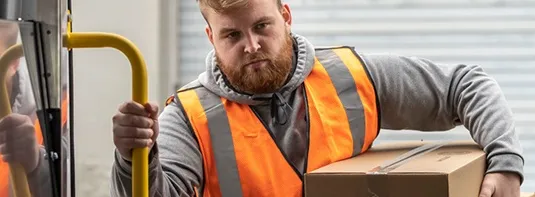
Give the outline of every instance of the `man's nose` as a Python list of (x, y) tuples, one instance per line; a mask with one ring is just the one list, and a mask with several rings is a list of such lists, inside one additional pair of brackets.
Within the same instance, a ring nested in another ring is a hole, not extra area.
[(252, 35), (248, 35), (246, 41), (246, 45), (244, 49), (244, 52), (249, 53), (256, 53), (261, 47), (259, 43), (259, 39), (258, 36)]

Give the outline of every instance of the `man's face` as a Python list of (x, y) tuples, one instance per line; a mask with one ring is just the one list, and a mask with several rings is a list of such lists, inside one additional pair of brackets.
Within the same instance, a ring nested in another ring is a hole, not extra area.
[(205, 14), (207, 20), (210, 26), (206, 28), (207, 34), (215, 50), (218, 65), (233, 87), (243, 92), (251, 94), (260, 93), (271, 93), (276, 91), (283, 86), (292, 68), (292, 55), (293, 51), (292, 40), (290, 35), (291, 19), (290, 8), (285, 4), (282, 9), (278, 6), (275, 0), (250, 0), (247, 7), (234, 10), (229, 10), (223, 13), (218, 13), (209, 8)]

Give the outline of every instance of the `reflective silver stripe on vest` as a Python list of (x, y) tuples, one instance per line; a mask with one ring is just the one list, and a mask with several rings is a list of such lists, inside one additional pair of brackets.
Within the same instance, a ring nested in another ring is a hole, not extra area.
[(365, 122), (364, 111), (360, 96), (357, 91), (356, 84), (348, 68), (344, 64), (338, 55), (331, 49), (318, 49), (316, 52), (316, 57), (326, 70), (335, 88), (345, 110), (349, 124), (353, 140), (353, 152), (352, 156), (359, 154), (364, 143), (366, 130), (365, 129)]
[(220, 189), (223, 197), (239, 197), (243, 196), (234, 149), (233, 142), (227, 115), (220, 98), (212, 93), (209, 93), (205, 88), (198, 88), (196, 91), (206, 115), (212, 146)]

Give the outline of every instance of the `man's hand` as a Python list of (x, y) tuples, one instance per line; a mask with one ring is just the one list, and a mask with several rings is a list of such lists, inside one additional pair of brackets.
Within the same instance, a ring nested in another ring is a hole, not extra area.
[(35, 131), (33, 123), (29, 117), (25, 115), (15, 114), (15, 113), (7, 116), (0, 120), (0, 152), (2, 156), (2, 160), (6, 162), (12, 163), (12, 162), (21, 164), (27, 173), (29, 173), (36, 169), (39, 162), (39, 147), (35, 135)]
[(157, 137), (158, 133), (158, 124), (157, 120), (158, 108), (157, 104), (149, 104), (143, 105), (132, 101), (123, 104), (119, 107), (119, 111), (113, 118), (113, 133), (114, 143), (122, 157), (127, 160), (130, 161), (132, 157), (132, 149), (147, 147), (152, 148)]
[(478, 197), (520, 197), (520, 178), (517, 174), (513, 173), (504, 172), (502, 173), (490, 173), (485, 176), (481, 187), (480, 196)]

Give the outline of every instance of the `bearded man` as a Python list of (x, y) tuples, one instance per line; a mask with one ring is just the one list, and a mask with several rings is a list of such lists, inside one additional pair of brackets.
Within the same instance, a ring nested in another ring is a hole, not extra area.
[(158, 105), (125, 102), (113, 118), (113, 132), (116, 151), (112, 177), (112, 196), (132, 196), (131, 169), (132, 148), (150, 147), (149, 160), (150, 196), (164, 197), (175, 196), (222, 196), (229, 197), (252, 196), (303, 196), (303, 174), (326, 165), (364, 153), (369, 149), (381, 129), (406, 129), (426, 131), (444, 131), (463, 124), (470, 132), (472, 137), (487, 153), (488, 168), (480, 192), (482, 197), (518, 197), (523, 176), (523, 159), (512, 113), (497, 83), (477, 66), (458, 65), (446, 67), (421, 58), (392, 55), (379, 55), (361, 54), (351, 47), (317, 48), (303, 36), (291, 32), (292, 17), (289, 5), (277, 0), (198, 0), (200, 10), (207, 23), (206, 34), (215, 49), (206, 57), (206, 71), (172, 95), (158, 118)]

